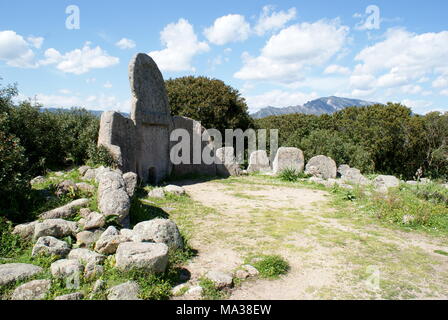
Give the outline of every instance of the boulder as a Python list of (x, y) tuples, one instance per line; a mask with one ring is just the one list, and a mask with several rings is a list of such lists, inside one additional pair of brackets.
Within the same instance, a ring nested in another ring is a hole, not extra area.
[(56, 296), (54, 300), (81, 300), (85, 297), (84, 296), (82, 293), (78, 292), (75, 293), (74, 293), (63, 295), (57, 297)]
[[(117, 234), (112, 234), (106, 230), (101, 236), (98, 240), (95, 245), (95, 251), (106, 255), (115, 253), (120, 243), (127, 242), (131, 240), (126, 237), (122, 235), (120, 235), (117, 230)], [(111, 228), (110, 226), (108, 229)]]
[(34, 280), (21, 285), (15, 289), (11, 297), (11, 300), (44, 300), (51, 287), (51, 280)]
[(133, 230), (141, 237), (142, 241), (145, 241), (159, 243), (163, 243), (167, 245), (170, 249), (174, 249), (183, 248), (183, 241), (177, 226), (174, 222), (168, 219), (162, 219), (158, 218), (152, 220), (141, 222), (134, 226)]
[(165, 271), (168, 261), (168, 247), (162, 243), (145, 243), (127, 242), (125, 243), (121, 243), (118, 247), (116, 255), (116, 267), (122, 271), (129, 271), (135, 269), (153, 273), (160, 273)]
[(22, 239), (27, 240), (31, 240), (34, 234), (35, 226), (40, 222), (38, 221), (33, 221), (33, 222), (22, 224), (15, 226), (15, 227), (12, 233), (21, 237)]
[(100, 254), (85, 248), (79, 248), (75, 249), (72, 249), (69, 254), (68, 257), (69, 259), (78, 261), (81, 263), (86, 264), (90, 262), (93, 262), (97, 264), (102, 264), (106, 258), (104, 255)]
[(399, 179), (393, 176), (389, 175), (380, 175), (373, 180), (373, 184), (375, 188), (378, 192), (387, 192), (389, 188), (398, 187), (400, 183)]
[(214, 283), (217, 289), (219, 289), (230, 288), (233, 284), (233, 279), (231, 275), (229, 274), (217, 271), (211, 271), (207, 272), (206, 277)]
[(78, 246), (82, 248), (84, 247), (88, 247), (96, 242), (100, 237), (104, 230), (98, 229), (97, 230), (93, 230), (83, 231), (79, 233), (76, 234), (77, 244)]
[(59, 240), (51, 236), (47, 236), (43, 237), (40, 237), (37, 241), (32, 250), (32, 256), (41, 255), (52, 255), (60, 257), (65, 257), (70, 251), (70, 247), (65, 241)]
[(270, 166), (270, 162), (266, 151), (264, 150), (259, 150), (251, 153), (249, 161), (249, 165), (247, 171), (248, 173), (255, 172), (264, 172), (269, 171), (271, 170)]
[(129, 216), (128, 218), (131, 203), (130, 198), (127, 192), (124, 180), (121, 174), (116, 171), (109, 170), (98, 174), (96, 178), (99, 184), (98, 191), (98, 206), (101, 212), (105, 216), (109, 216), (113, 215), (118, 216), (118, 222), (125, 226), (129, 225)]
[(163, 188), (156, 188), (148, 192), (148, 197), (153, 198), (164, 198), (165, 196), (165, 192)]
[(142, 300), (138, 297), (140, 289), (139, 285), (135, 282), (132, 281), (128, 281), (128, 282), (112, 287), (107, 291), (107, 299), (110, 300)]
[(321, 178), (326, 180), (331, 178), (335, 179), (337, 175), (337, 169), (335, 161), (329, 157), (324, 156), (320, 155), (310, 159), (306, 165), (305, 173), (313, 176)]
[(136, 231), (129, 229), (121, 229), (120, 232), (120, 234), (128, 239), (133, 242), (143, 242), (143, 237), (136, 232)]
[(78, 170), (79, 174), (82, 176), (84, 176), (87, 171), (88, 170), (92, 168), (89, 166), (84, 165), (84, 166), (79, 167)]
[(304, 166), (304, 158), (303, 151), (297, 148), (289, 147), (280, 147), (277, 152), (273, 162), (273, 170), (274, 174), (278, 174), (282, 172), (282, 171), (286, 169), (290, 169), (294, 170), (298, 172), (303, 172)]
[(71, 180), (65, 180), (57, 184), (55, 194), (59, 197), (66, 194), (76, 192), (78, 189), (75, 183)]
[(83, 224), (83, 226), (84, 230), (88, 230), (101, 228), (102, 227), (106, 224), (106, 220), (105, 216), (99, 213), (95, 212), (91, 212), (88, 216), (84, 218), (85, 220)]
[(92, 291), (93, 294), (99, 293), (101, 291), (106, 288), (106, 282), (103, 280), (100, 279), (96, 280), (93, 286)]
[(129, 197), (132, 198), (135, 192), (137, 186), (138, 178), (137, 174), (133, 172), (128, 172), (123, 175), (123, 177), (125, 184), (126, 191)]
[(30, 264), (18, 263), (10, 263), (8, 264), (0, 264), (0, 286), (6, 285), (13, 282), (20, 281), (33, 276), (43, 271), (41, 267)]
[(239, 165), (236, 160), (234, 153), (234, 147), (224, 147), (222, 148), (218, 148), (215, 153), (216, 171), (218, 175), (225, 176), (235, 176), (239, 175), (241, 170)]
[(79, 215), (83, 218), (87, 218), (88, 216), (92, 211), (88, 208), (81, 208), (79, 211)]
[(84, 199), (78, 199), (71, 202), (61, 207), (45, 212), (40, 215), (40, 218), (45, 219), (46, 219), (69, 218), (75, 214), (77, 208), (88, 206), (90, 200), (86, 198), (82, 198)]
[(362, 175), (360, 170), (355, 168), (351, 168), (347, 165), (342, 165), (338, 167), (338, 172), (341, 176), (341, 180), (345, 183), (348, 183), (360, 185), (366, 185), (370, 184), (370, 180), (366, 178), (366, 177)]
[(169, 193), (171, 193), (179, 196), (187, 194), (184, 188), (180, 186), (172, 185), (168, 185), (163, 188), (164, 192)]
[(84, 174), (83, 177), (84, 180), (95, 180), (96, 176), (96, 170), (94, 169), (87, 169)]
[(84, 272), (84, 278), (88, 280), (91, 280), (100, 277), (104, 272), (104, 267), (93, 262), (89, 262), (85, 267)]
[(51, 272), (54, 277), (58, 278), (62, 278), (69, 277), (73, 275), (81, 275), (83, 271), (84, 268), (82, 264), (78, 261), (77, 260), (61, 259), (62, 260), (58, 260), (51, 264), (50, 269)]
[(92, 195), (95, 194), (96, 190), (95, 186), (92, 185), (84, 182), (80, 182), (82, 183), (76, 183), (76, 187), (81, 191)]
[(68, 236), (75, 236), (78, 230), (77, 223), (72, 221), (69, 221), (61, 219), (48, 219), (41, 222), (38, 222), (35, 226), (33, 238), (37, 239), (44, 236), (51, 236), (56, 238), (60, 238)]
[(32, 185), (34, 185), (44, 183), (46, 181), (45, 177), (41, 176), (38, 176), (34, 178), (30, 181), (31, 186)]

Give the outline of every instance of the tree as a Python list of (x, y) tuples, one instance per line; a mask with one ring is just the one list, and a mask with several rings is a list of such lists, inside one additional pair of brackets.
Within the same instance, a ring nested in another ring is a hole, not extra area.
[(204, 77), (198, 77), (188, 76), (183, 78), (170, 79), (165, 82), (166, 86), (172, 115), (178, 115), (188, 117), (200, 121), (203, 126), (208, 129), (213, 128), (220, 130), (222, 133), (226, 129), (234, 129), (239, 128), (244, 130), (253, 126), (253, 122), (248, 113), (248, 109), (245, 100), (237, 90), (227, 85), (223, 81)]

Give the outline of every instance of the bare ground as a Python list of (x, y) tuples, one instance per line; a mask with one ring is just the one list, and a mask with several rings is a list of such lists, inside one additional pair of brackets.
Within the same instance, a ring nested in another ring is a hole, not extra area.
[(213, 209), (213, 214), (205, 216), (191, 212), (187, 214), (192, 227), (190, 245), (197, 250), (198, 254), (187, 267), (191, 271), (193, 282), (199, 279), (206, 271), (213, 270), (232, 272), (244, 262), (244, 258), (253, 253), (264, 254), (279, 254), (287, 260), (291, 267), (289, 273), (276, 280), (257, 279), (245, 281), (231, 292), (229, 299), (448, 299), (448, 257), (435, 253), (434, 249), (448, 251), (447, 240), (416, 232), (411, 233), (383, 226), (370, 218), (342, 212), (331, 204), (332, 196), (325, 191), (302, 187), (272, 184), (258, 177), (245, 177), (229, 180), (219, 180), (199, 183), (181, 182), (192, 199), (202, 205)]

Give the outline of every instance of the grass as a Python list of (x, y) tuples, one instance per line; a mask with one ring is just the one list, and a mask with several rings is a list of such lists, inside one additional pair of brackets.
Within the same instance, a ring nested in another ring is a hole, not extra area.
[(281, 256), (277, 255), (257, 255), (249, 257), (245, 262), (255, 267), (259, 272), (261, 278), (273, 279), (277, 279), (282, 275), (286, 274), (290, 268), (288, 262), (284, 260)]
[(285, 168), (287, 169), (282, 170), (278, 176), (280, 179), (281, 180), (287, 182), (296, 182), (300, 179), (302, 179), (310, 177), (310, 176), (302, 172), (300, 172), (295, 169), (289, 168)]
[(201, 278), (199, 282), (199, 284), (203, 289), (202, 294), (202, 298), (205, 300), (221, 300), (225, 297), (225, 293), (221, 291), (217, 288), (212, 280), (205, 278)]

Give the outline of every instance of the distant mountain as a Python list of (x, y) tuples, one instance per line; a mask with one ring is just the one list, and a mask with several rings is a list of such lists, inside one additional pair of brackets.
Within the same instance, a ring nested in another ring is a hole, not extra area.
[(251, 118), (257, 119), (264, 118), (264, 117), (297, 113), (310, 114), (316, 115), (327, 114), (331, 114), (335, 112), (351, 106), (361, 107), (362, 106), (367, 106), (377, 104), (376, 102), (372, 102), (355, 99), (344, 98), (332, 96), (330, 97), (325, 97), (310, 101), (303, 105), (292, 106), (281, 108), (269, 106), (261, 109), (258, 112), (251, 114)]
[[(66, 111), (70, 111), (70, 109), (56, 108), (46, 108), (45, 107), (41, 108), (42, 111), (46, 111), (46, 110), (51, 112)], [(94, 110), (86, 110), (89, 112), (93, 115), (99, 118), (103, 112), (104, 111)], [(130, 117), (130, 115), (129, 113), (119, 112), (125, 117)]]

